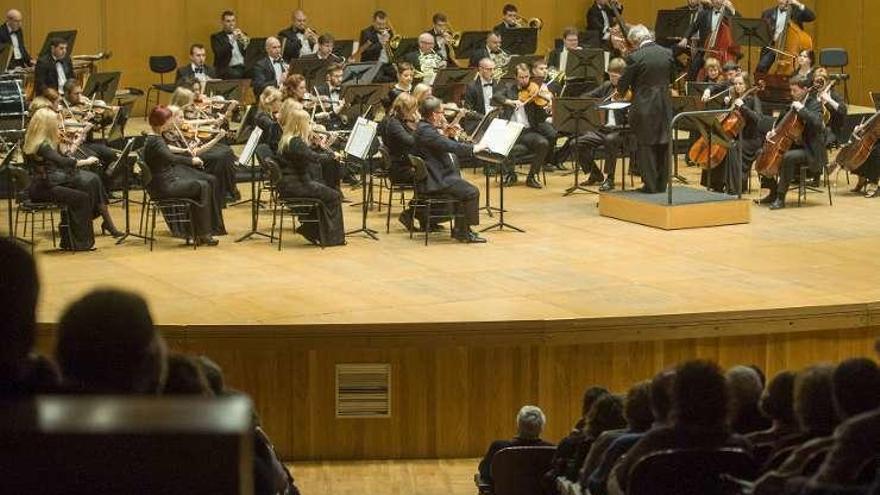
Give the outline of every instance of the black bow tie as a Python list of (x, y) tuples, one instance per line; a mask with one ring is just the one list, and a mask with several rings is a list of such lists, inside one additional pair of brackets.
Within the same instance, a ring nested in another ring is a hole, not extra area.
[(482, 87), (486, 88), (484, 87), (492, 87), (494, 86), (493, 83), (483, 83), (482, 86)]
[(282, 61), (281, 59), (277, 59), (272, 62), (273, 64), (282, 65)]
[(195, 68), (195, 73), (204, 73), (204, 68), (200, 66)]

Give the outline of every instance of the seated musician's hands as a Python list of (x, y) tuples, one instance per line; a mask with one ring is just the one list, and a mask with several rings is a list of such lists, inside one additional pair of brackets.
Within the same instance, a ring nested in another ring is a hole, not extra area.
[(688, 43), (687, 44), (688, 40), (685, 38), (684, 38), (680, 40), (677, 45), (682, 48), (683, 48), (687, 47)]
[(193, 157), (192, 160), (192, 164), (194, 167), (201, 168), (205, 165), (202, 159), (198, 157)]
[(473, 149), (473, 153), (478, 153), (484, 151), (488, 148), (487, 145), (480, 143), (476, 144), (474, 144)]
[(744, 106), (744, 101), (742, 98), (738, 98), (734, 101), (734, 105), (738, 108)]
[(792, 107), (795, 111), (799, 111), (804, 108), (804, 104), (802, 102), (796, 101), (792, 103)]
[(770, 130), (766, 135), (766, 139), (771, 141), (775, 138), (776, 134), (774, 130)]
[(704, 102), (708, 101), (711, 96), (711, 92), (709, 88), (705, 89), (702, 95), (702, 101)]

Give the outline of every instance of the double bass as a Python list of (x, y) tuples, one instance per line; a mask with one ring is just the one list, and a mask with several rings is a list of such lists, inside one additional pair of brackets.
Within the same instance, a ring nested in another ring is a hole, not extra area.
[[(727, 156), (729, 148), (719, 143), (712, 143), (705, 136), (701, 136), (691, 147), (688, 154), (689, 159), (704, 169), (712, 169), (719, 165)], [(742, 132), (746, 125), (744, 117), (739, 109), (732, 103), (727, 113), (721, 114), (718, 119), (725, 135), (730, 139), (734, 139)], [(752, 93), (763, 90), (763, 80), (739, 97), (743, 100)]]
[(834, 164), (841, 167), (850, 172), (853, 172), (863, 165), (868, 158), (872, 150), (880, 137), (880, 111), (868, 119), (858, 133), (854, 132), (848, 143), (841, 148), (835, 159)]
[(612, 12), (617, 24), (609, 29), (609, 41), (613, 48), (620, 52), (621, 56), (625, 57), (635, 50), (628, 38), (629, 30), (623, 18), (616, 1), (611, 1), (608, 5)]
[(811, 36), (798, 26), (795, 22), (788, 20), (786, 29), (779, 37), (774, 44), (773, 49), (777, 52), (777, 56), (767, 73), (771, 75), (791, 76), (796, 72), (796, 65), (797, 55), (804, 51), (813, 49), (813, 41)]
[(736, 62), (740, 57), (741, 50), (739, 45), (735, 41), (732, 30), (727, 17), (722, 11), (722, 17), (715, 32), (710, 35), (707, 39), (704, 48), (705, 53), (718, 59), (722, 66), (730, 61)]

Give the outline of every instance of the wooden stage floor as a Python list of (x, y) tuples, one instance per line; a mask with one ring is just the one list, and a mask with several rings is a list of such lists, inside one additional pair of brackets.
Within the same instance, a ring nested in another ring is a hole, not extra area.
[[(427, 248), (420, 239), (410, 239), (393, 214), (391, 234), (384, 234), (385, 213), (370, 212), (369, 226), (381, 231), (378, 242), (361, 236), (351, 237), (347, 246), (321, 250), (288, 233), (282, 253), (261, 238), (238, 243), (232, 242), (250, 227), (249, 205), (235, 206), (224, 211), (229, 234), (218, 247), (193, 250), (175, 239), (161, 238), (152, 253), (137, 239), (116, 247), (110, 237), (98, 237), (96, 252), (75, 254), (53, 251), (47, 233), (36, 248), (43, 285), (38, 317), (41, 322), (56, 322), (67, 304), (93, 287), (112, 285), (132, 289), (147, 296), (157, 323), (165, 325), (252, 325), (271, 324), (537, 320), (675, 314), (714, 311), (768, 309), (880, 301), (880, 270), (876, 270), (880, 235), (877, 220), (880, 201), (850, 194), (843, 175), (837, 177), (833, 208), (822, 194), (811, 194), (807, 206), (796, 208), (792, 191), (788, 209), (774, 212), (753, 205), (751, 224), (680, 231), (663, 231), (598, 216), (597, 195), (561, 196), (573, 178), (553, 173), (543, 191), (519, 185), (507, 190), (507, 220), (528, 233), (489, 231), (487, 245), (465, 245), (436, 233)], [(360, 207), (344, 206), (346, 229), (358, 227)], [(123, 225), (122, 209), (115, 205), (112, 211), (118, 225)], [(467, 171), (467, 176), (484, 189), (484, 178)], [(348, 199), (359, 200), (360, 190), (345, 190)], [(262, 225), (268, 231), (271, 213), (262, 214)], [(696, 179), (697, 169), (683, 169), (690, 179)], [(484, 214), (483, 226), (494, 222)], [(499, 191), (492, 182), (493, 201)]]

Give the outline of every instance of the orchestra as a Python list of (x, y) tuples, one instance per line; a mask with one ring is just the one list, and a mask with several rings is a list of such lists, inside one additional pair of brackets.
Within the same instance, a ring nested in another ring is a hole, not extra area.
[[(513, 3), (502, 6), (500, 22), (487, 32), (485, 41), (466, 47), (444, 12), (433, 13), (426, 31), (411, 33), (396, 32), (388, 12), (375, 10), (368, 26), (356, 34), (352, 53), (336, 54), (336, 35), (311, 27), (303, 9), (292, 10), (289, 24), (274, 35), (258, 38), (264, 51), (247, 50), (252, 39), (239, 26), (234, 11), (221, 12), (221, 30), (210, 35), (213, 65), (208, 64), (207, 43), (192, 39), (186, 63), (175, 68), (174, 91), (168, 104), (147, 110), (151, 130), (144, 145), (146, 164), (158, 180), (148, 188), (159, 197), (181, 193), (199, 202), (194, 243), (213, 246), (226, 231), (221, 210), (240, 197), (236, 180), (239, 147), (248, 136), (233, 141), (246, 127), (262, 129), (256, 156), (276, 158), (284, 174), (278, 192), (322, 200), (322, 222), (300, 226), (299, 232), (314, 244), (345, 245), (341, 182), (359, 183), (340, 151), (358, 117), (379, 122), (378, 143), (389, 153), (388, 180), (405, 185), (415, 180), (410, 155), (423, 157), (430, 176), (417, 190), (459, 200), (460, 218), (452, 235), (465, 243), (486, 242), (470, 228), (479, 223), (479, 190), (462, 177), (458, 162), (471, 160), (484, 147), (474, 143), (493, 118), (518, 123), (523, 128), (500, 172), (503, 186), (517, 185), (516, 160), (528, 161), (525, 186), (538, 190), (547, 187), (542, 175), (562, 170), (573, 149), (585, 178), (581, 186), (597, 185), (600, 193), (614, 192), (618, 157), (634, 155), (633, 169), (641, 176), (643, 193), (662, 193), (669, 185), (673, 98), (696, 86), (697, 109), (717, 109), (716, 119), (730, 141), (723, 146), (685, 129), (685, 162), (701, 168), (701, 185), (715, 193), (742, 195), (754, 167), (767, 194), (756, 202), (776, 211), (785, 207), (786, 192), (804, 169), (810, 185), (818, 186), (822, 174), (839, 166), (860, 177), (851, 191), (871, 197), (879, 196), (880, 162), (874, 119), (847, 126), (848, 102), (833, 86), (840, 77), (815, 64), (817, 51), (803, 25), (816, 21), (816, 14), (799, 0), (780, 0), (760, 14), (772, 37), (755, 66), (733, 39), (733, 22), (744, 15), (731, 0), (688, 0), (678, 10), (688, 16), (676, 37), (659, 41), (647, 26), (623, 21), (624, 0), (593, 0), (578, 24), (564, 27), (556, 45), (532, 58), (501, 42), (517, 37), (517, 30), (542, 28), (540, 18), (525, 19)], [(119, 156), (118, 145), (105, 140), (122, 106), (85, 93), (70, 50), (72, 39), (49, 38), (49, 52), (35, 60), (25, 45), (22, 12), (10, 8), (0, 29), (0, 46), (9, 45), (8, 72), (32, 79), (33, 94), (25, 148), (27, 163), (40, 180), (34, 182), (34, 195), (55, 198), (68, 207), (66, 249), (89, 249), (95, 244), (86, 224), (101, 215), (103, 231), (120, 236), (105, 206), (115, 184), (107, 169)], [(553, 119), (553, 101), (562, 95), (592, 101), (602, 120), (578, 135), (561, 133)], [(606, 59), (597, 81), (570, 74), (588, 55), (582, 28), (597, 33)], [(381, 96), (364, 105), (345, 101), (346, 87), (376, 83)], [(414, 218), (407, 206), (398, 219), (408, 230), (438, 230), (443, 227)], [(468, 79), (433, 87), (439, 75), (460, 67), (474, 68)], [(225, 79), (252, 90), (232, 97), (210, 94)], [(841, 148), (840, 159), (829, 158), (829, 148)], [(173, 234), (192, 237), (169, 223)], [(239, 123), (251, 104), (256, 107)]]

